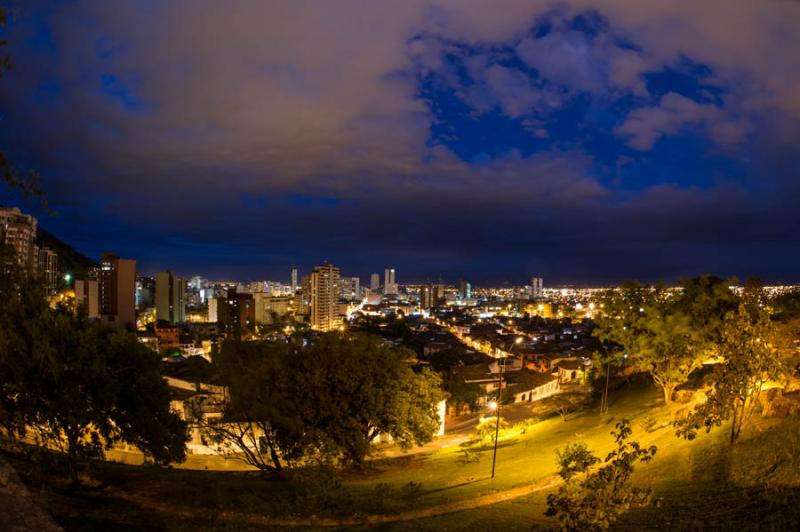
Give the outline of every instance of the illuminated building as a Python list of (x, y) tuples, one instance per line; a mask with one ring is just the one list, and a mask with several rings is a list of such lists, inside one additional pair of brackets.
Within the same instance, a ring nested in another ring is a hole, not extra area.
[(419, 296), (419, 305), (421, 309), (429, 309), (434, 306), (433, 303), (433, 289), (432, 285), (428, 284), (420, 287)]
[(445, 288), (444, 284), (440, 282), (432, 286), (432, 306), (443, 306), (446, 300)]
[(541, 298), (544, 296), (543, 277), (535, 277), (531, 279), (530, 294), (531, 298)]
[(370, 279), (370, 290), (374, 292), (375, 292), (379, 289), (380, 285), (380, 275), (377, 273), (372, 273)]
[(57, 292), (61, 281), (61, 276), (58, 267), (58, 254), (54, 251), (46, 247), (43, 247), (37, 250), (37, 272), (45, 281), (49, 292), (53, 293)]
[(340, 321), (338, 309), (339, 295), (340, 270), (329, 264), (315, 267), (310, 278), (310, 300), (311, 324), (314, 329), (321, 331), (330, 331), (339, 327)]
[(384, 294), (389, 295), (396, 295), (398, 292), (398, 288), (396, 282), (396, 274), (395, 269), (391, 268), (386, 268), (384, 274)]
[(185, 321), (185, 316), (187, 285), (186, 279), (180, 277), (176, 277), (171, 271), (161, 272), (156, 274), (156, 288), (155, 292), (156, 308), (156, 320), (172, 323), (181, 323)]
[(136, 324), (135, 319), (135, 300), (136, 260), (122, 259), (114, 253), (102, 253), (99, 280), (99, 300), (100, 314), (103, 321), (113, 325), (134, 329)]
[(218, 303), (219, 299), (213, 297), (208, 299), (208, 322), (215, 323), (218, 321)]
[(296, 292), (298, 287), (298, 270), (295, 266), (291, 270), (291, 293), (293, 296)]
[(255, 302), (252, 294), (244, 293), (237, 293), (235, 288), (228, 289), (226, 297), (216, 300), (216, 304), (217, 322), (223, 325), (226, 334), (242, 335), (241, 333), (252, 329), (255, 323)]
[(76, 311), (83, 314), (90, 319), (96, 319), (99, 315), (99, 306), (98, 283), (96, 280), (75, 280), (74, 284), (74, 288), (76, 303)]
[(295, 297), (291, 295), (273, 295), (265, 293), (254, 294), (254, 319), (256, 324), (269, 324), (274, 322), (276, 318), (280, 318), (291, 312), (294, 308)]
[(0, 239), (8, 246), (13, 247), (17, 260), (18, 264), (31, 271), (36, 265), (34, 260), (35, 242), (37, 231), (37, 221), (34, 216), (23, 214), (18, 208), (0, 208)]
[(160, 352), (164, 354), (171, 350), (178, 349), (180, 348), (180, 329), (176, 326), (167, 324), (164, 321), (155, 323), (154, 328), (158, 341), (158, 347)]
[(460, 282), (459, 292), (459, 296), (461, 300), (471, 299), (472, 295), (472, 289), (470, 283), (462, 279)]
[(153, 305), (155, 290), (155, 279), (148, 277), (137, 277), (135, 297), (135, 304), (137, 309), (143, 310)]
[(360, 299), (360, 277), (342, 277), (340, 280), (340, 298), (346, 301), (356, 301)]

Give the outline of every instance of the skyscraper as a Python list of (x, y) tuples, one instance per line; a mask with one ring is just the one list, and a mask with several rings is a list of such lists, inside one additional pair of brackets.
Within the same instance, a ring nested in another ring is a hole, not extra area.
[(291, 291), (292, 295), (297, 292), (298, 284), (298, 271), (297, 267), (293, 267), (291, 271)]
[(74, 284), (74, 288), (76, 303), (76, 311), (91, 319), (97, 318), (99, 314), (98, 282), (95, 280), (75, 280)]
[(395, 273), (395, 269), (391, 268), (386, 268), (384, 274), (384, 294), (391, 295), (396, 295), (398, 292), (396, 281)]
[(145, 309), (153, 305), (155, 290), (155, 278), (141, 276), (137, 278), (136, 283), (135, 302), (136, 308), (140, 310)]
[(102, 254), (98, 288), (99, 286), (99, 298), (100, 314), (103, 320), (114, 325), (135, 329), (135, 300), (136, 260), (121, 259), (116, 254), (107, 252)]
[(460, 299), (464, 300), (471, 299), (471, 284), (465, 280), (460, 280), (459, 295)]
[(380, 286), (380, 277), (379, 273), (372, 273), (370, 279), (370, 290), (374, 292), (377, 292)]
[(37, 221), (34, 216), (23, 214), (18, 208), (0, 208), (0, 241), (14, 249), (18, 264), (29, 270), (36, 268), (36, 258), (34, 254), (37, 231)]
[(185, 314), (187, 287), (187, 280), (183, 278), (175, 276), (170, 270), (166, 272), (161, 272), (156, 274), (156, 288), (155, 292), (156, 306), (156, 319), (160, 321), (166, 321), (173, 324), (185, 322)]
[(325, 265), (315, 267), (310, 277), (310, 290), (311, 324), (314, 329), (321, 331), (330, 331), (336, 329), (340, 324), (338, 313), (340, 270), (327, 263)]
[(59, 284), (61, 276), (58, 267), (58, 254), (53, 250), (47, 247), (43, 247), (37, 250), (37, 274), (45, 280), (49, 292), (54, 293), (58, 291)]
[[(226, 296), (214, 300), (214, 309), (216, 313), (217, 322), (223, 326), (226, 334), (235, 337), (240, 336), (244, 332), (252, 329), (255, 323), (255, 301), (252, 294), (246, 293), (238, 293), (235, 288), (228, 288)], [(213, 318), (210, 305), (209, 319)]]
[(419, 304), (421, 309), (428, 309), (433, 307), (433, 287), (431, 284), (427, 284), (420, 287), (419, 298)]
[(440, 281), (440, 282), (432, 286), (432, 306), (444, 306), (445, 300), (446, 300), (445, 285)]
[(533, 298), (540, 298), (544, 296), (543, 287), (543, 277), (533, 277), (531, 280), (530, 296)]
[(356, 301), (360, 299), (360, 277), (340, 277), (340, 298), (347, 301)]

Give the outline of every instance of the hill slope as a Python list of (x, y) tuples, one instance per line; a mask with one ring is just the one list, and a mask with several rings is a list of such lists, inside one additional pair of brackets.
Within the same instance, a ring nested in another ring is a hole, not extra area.
[(58, 262), (60, 271), (71, 274), (77, 278), (85, 277), (89, 269), (97, 267), (97, 263), (76, 250), (68, 244), (62, 241), (44, 229), (40, 227), (37, 232), (37, 245), (50, 248), (58, 253)]

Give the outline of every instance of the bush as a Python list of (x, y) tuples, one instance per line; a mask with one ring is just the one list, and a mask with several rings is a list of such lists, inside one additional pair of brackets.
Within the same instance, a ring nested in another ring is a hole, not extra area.
[[(488, 418), (477, 426), (476, 433), (481, 443), (485, 445), (493, 444), (495, 440), (495, 436), (497, 432), (497, 418)], [(502, 437), (504, 431), (508, 429), (509, 425), (507, 421), (501, 417), (499, 420), (499, 428), (500, 436)]]

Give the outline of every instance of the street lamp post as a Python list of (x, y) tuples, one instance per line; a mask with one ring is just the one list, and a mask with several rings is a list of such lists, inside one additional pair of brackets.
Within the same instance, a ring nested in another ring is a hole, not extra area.
[[(505, 361), (504, 359), (503, 369), (500, 373), (498, 387), (498, 397), (496, 401), (493, 401), (489, 403), (490, 408), (496, 412), (496, 426), (494, 442), (493, 460), (492, 465), (491, 479), (494, 479), (495, 475), (497, 452), (499, 436), (500, 405), (502, 390), (503, 376), (505, 369)], [(513, 351), (514, 346), (519, 344), (523, 341), (521, 337), (517, 337), (509, 350), (509, 356)]]

